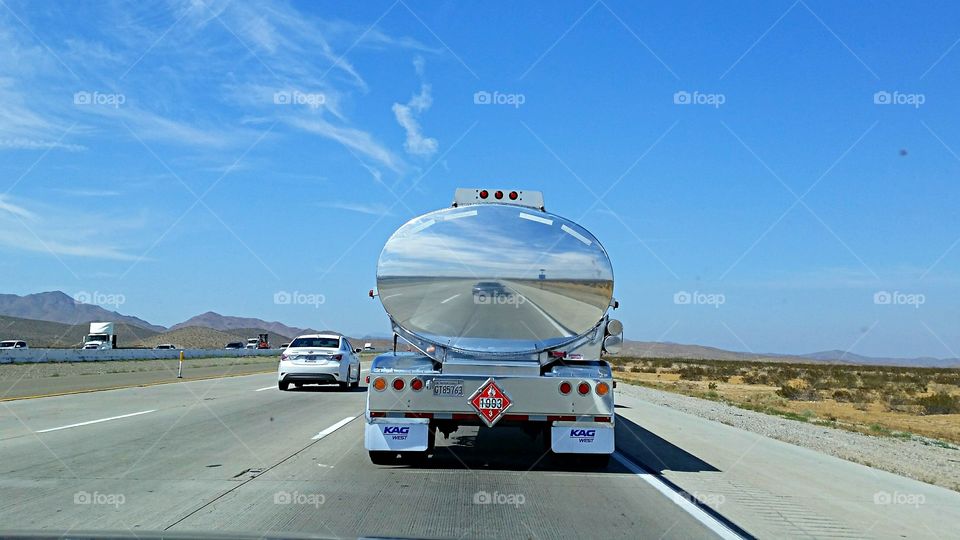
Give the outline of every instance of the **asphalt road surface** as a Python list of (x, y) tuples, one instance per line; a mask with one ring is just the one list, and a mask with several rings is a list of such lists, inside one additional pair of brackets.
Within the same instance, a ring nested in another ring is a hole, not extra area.
[(0, 402), (0, 535), (11, 530), (63, 532), (102, 531), (141, 535), (154, 531), (185, 535), (210, 532), (280, 536), (306, 533), (322, 537), (513, 538), (697, 538), (751, 536), (762, 538), (956, 538), (960, 522), (960, 493), (866, 467), (636, 399), (624, 388), (618, 391), (617, 452), (606, 470), (586, 470), (547, 458), (521, 433), (506, 429), (460, 429), (448, 441), (440, 437), (434, 457), (419, 465), (373, 466), (361, 444), (365, 387), (342, 393), (335, 387), (309, 387), (302, 391), (280, 392), (271, 373), (161, 385)]
[(346, 536), (563, 538), (578, 537), (637, 538), (702, 538), (716, 536), (668, 497), (618, 461), (602, 471), (577, 471), (541, 458), (541, 453), (521, 433), (462, 430), (440, 445), (434, 457), (421, 467), (371, 465), (362, 444), (362, 417), (366, 388), (344, 393), (331, 386), (286, 392), (277, 391), (274, 375), (263, 374), (0, 403), (0, 528), (5, 530), (232, 531), (261, 534), (308, 533), (332, 537)]

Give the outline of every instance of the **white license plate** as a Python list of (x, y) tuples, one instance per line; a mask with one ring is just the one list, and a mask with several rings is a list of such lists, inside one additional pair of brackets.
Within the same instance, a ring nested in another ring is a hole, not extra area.
[(452, 397), (463, 397), (463, 380), (446, 380), (442, 381), (438, 380), (433, 380), (433, 396)]

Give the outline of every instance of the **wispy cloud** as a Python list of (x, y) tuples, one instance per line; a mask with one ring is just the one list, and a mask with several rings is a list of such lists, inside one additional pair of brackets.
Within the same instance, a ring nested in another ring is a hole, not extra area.
[(392, 215), (388, 206), (380, 203), (367, 203), (343, 201), (336, 201), (332, 202), (318, 203), (318, 206), (325, 208), (330, 208), (343, 210), (365, 214), (381, 216), (382, 215)]
[(285, 119), (288, 124), (308, 132), (334, 140), (380, 163), (393, 171), (398, 172), (402, 171), (402, 162), (388, 149), (380, 143), (376, 141), (370, 133), (356, 128), (337, 126), (321, 118), (311, 119), (293, 116)]
[[(410, 154), (418, 156), (429, 157), (435, 154), (438, 149), (438, 143), (436, 139), (424, 136), (417, 118), (420, 114), (429, 109), (432, 104), (431, 86), (425, 83), (421, 83), (420, 93), (413, 96), (406, 104), (394, 103), (392, 107), (396, 120), (404, 129), (406, 133), (405, 150)], [(415, 69), (418, 75), (423, 76), (425, 62), (422, 57), (417, 57), (414, 61)]]
[(128, 252), (118, 240), (119, 235), (126, 230), (142, 228), (144, 221), (136, 219), (116, 219), (109, 216), (82, 214), (68, 208), (17, 201), (7, 196), (0, 196), (0, 246), (4, 246), (7, 251), (14, 250), (48, 254), (56, 256), (69, 256), (117, 260), (137, 260), (136, 256)]

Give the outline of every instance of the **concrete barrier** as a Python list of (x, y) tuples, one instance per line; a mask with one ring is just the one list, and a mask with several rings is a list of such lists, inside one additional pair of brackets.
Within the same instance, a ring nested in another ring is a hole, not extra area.
[(187, 349), (171, 350), (137, 349), (89, 350), (69, 349), (24, 349), (0, 350), (0, 364), (11, 363), (72, 362), (99, 361), (140, 360), (165, 359), (178, 359), (182, 350), (186, 359), (197, 358), (224, 357), (279, 356), (283, 349)]

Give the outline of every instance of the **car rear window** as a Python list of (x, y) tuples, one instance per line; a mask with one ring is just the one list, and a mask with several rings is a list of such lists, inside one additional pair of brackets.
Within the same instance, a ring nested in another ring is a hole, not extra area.
[(290, 345), (291, 348), (300, 347), (333, 348), (339, 348), (340, 343), (339, 338), (327, 338), (322, 337), (318, 338), (296, 338)]
[(0, 347), (12, 347), (16, 344), (15, 343), (14, 341), (3, 341), (1, 342), (0, 343)]

